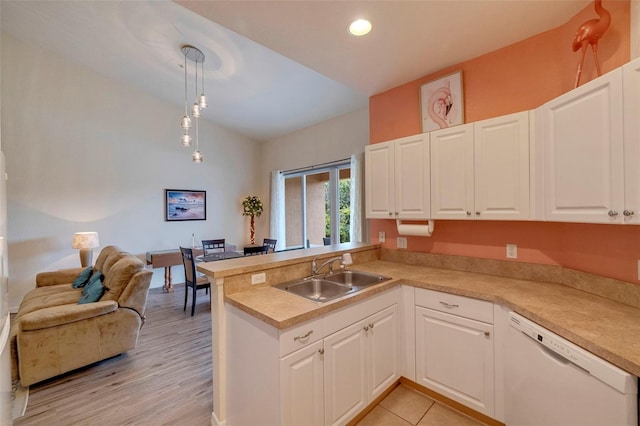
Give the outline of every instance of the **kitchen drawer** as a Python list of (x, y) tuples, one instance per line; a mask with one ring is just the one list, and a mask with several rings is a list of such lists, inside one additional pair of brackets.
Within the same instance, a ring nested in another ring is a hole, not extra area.
[(280, 350), (280, 357), (284, 356), (317, 341), (321, 340), (323, 337), (322, 316), (318, 318), (282, 331), (279, 338)]
[(415, 305), (428, 308), (438, 311), (491, 324), (493, 324), (493, 303), (485, 301), (447, 293), (417, 288), (415, 292)]
[(326, 336), (334, 333), (354, 323), (385, 309), (390, 306), (399, 303), (399, 288), (395, 287), (357, 303), (345, 307), (330, 313), (323, 318), (323, 330)]

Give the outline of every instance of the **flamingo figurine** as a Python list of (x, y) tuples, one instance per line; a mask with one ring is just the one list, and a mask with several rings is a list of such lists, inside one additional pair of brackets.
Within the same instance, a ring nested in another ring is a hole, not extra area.
[(611, 24), (611, 16), (609, 12), (602, 7), (602, 0), (595, 0), (595, 10), (599, 17), (598, 19), (590, 19), (582, 24), (577, 31), (574, 37), (572, 45), (573, 51), (575, 52), (581, 49), (581, 58), (576, 77), (575, 88), (579, 85), (587, 46), (591, 44), (597, 73), (599, 77), (601, 73), (597, 53), (598, 43)]

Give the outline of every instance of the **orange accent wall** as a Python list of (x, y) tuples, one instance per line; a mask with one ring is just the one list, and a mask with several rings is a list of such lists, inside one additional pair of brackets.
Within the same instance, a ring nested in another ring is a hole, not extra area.
[[(575, 32), (583, 22), (597, 17), (592, 3), (564, 25), (498, 50), (370, 97), (370, 144), (421, 133), (419, 90), (422, 84), (457, 70), (462, 70), (465, 107), (465, 122), (471, 122), (519, 111), (537, 108), (545, 102), (573, 89), (580, 52), (572, 52), (571, 43)], [(518, 244), (518, 261), (559, 265), (639, 284), (637, 262), (640, 257), (640, 225), (604, 225), (539, 222), (437, 221), (433, 237), (407, 237), (409, 250), (497, 259), (505, 259), (506, 243)], [(630, 61), (630, 0), (604, 0), (603, 5), (611, 14), (611, 25), (599, 44), (598, 53), (603, 74)], [(397, 235), (394, 220), (370, 220), (371, 241), (377, 242), (380, 230), (386, 233), (385, 247), (395, 248)], [(594, 78), (596, 74), (593, 57), (589, 48), (586, 55), (582, 77), (583, 83)]]

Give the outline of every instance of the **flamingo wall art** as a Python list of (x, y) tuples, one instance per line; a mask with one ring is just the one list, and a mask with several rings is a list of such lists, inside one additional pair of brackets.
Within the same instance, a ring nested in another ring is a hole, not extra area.
[(459, 71), (452, 74), (422, 85), (421, 90), (421, 101), (422, 121), (423, 132), (444, 128), (463, 123), (463, 117), (464, 109), (463, 104), (462, 81), (462, 73)]

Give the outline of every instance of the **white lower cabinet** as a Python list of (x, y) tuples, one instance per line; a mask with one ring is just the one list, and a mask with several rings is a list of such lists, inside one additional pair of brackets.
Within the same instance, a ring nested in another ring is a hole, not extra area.
[(396, 304), (325, 338), (324, 343), (325, 423), (333, 425), (345, 423), (361, 411), (374, 399), (399, 378), (399, 356), (398, 305)]
[(300, 425), (319, 426), (324, 424), (324, 389), (323, 366), (323, 341), (319, 341), (280, 359), (282, 409), (282, 423), (286, 425)]
[(494, 417), (494, 351), (493, 328), (493, 303), (422, 289), (416, 289), (416, 306), (415, 311), (416, 327), (416, 380), (420, 384), (490, 417)]

